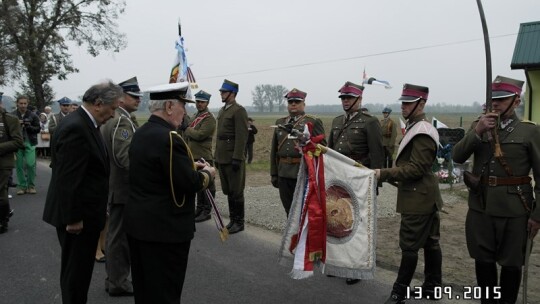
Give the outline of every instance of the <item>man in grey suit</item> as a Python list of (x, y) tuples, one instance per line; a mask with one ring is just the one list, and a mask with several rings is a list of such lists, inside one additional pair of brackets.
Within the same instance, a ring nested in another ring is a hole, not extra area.
[(113, 116), (123, 94), (122, 88), (109, 81), (91, 86), (83, 95), (83, 106), (65, 117), (55, 132), (51, 145), (51, 163), (52, 173), (44, 209), (43, 220), (56, 228), (61, 250), (61, 259), (60, 282), (63, 304), (78, 303), (87, 303), (87, 295), (93, 271), (96, 247), (100, 233), (105, 224), (108, 193), (108, 180), (110, 171), (108, 153), (98, 128)]

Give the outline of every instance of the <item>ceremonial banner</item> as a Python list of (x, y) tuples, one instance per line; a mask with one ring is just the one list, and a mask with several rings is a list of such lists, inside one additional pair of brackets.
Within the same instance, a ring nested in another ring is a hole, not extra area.
[(178, 39), (175, 44), (176, 53), (173, 65), (171, 69), (169, 79), (169, 83), (188, 82), (190, 83), (186, 95), (186, 99), (194, 100), (190, 89), (194, 89), (198, 88), (195, 78), (188, 64), (186, 54), (186, 50), (184, 46), (184, 39), (181, 33), (181, 24), (178, 25), (179, 31), (179, 35)]
[[(376, 238), (376, 179), (373, 171), (358, 164), (354, 161), (331, 149), (322, 146), (324, 152), (324, 173), (316, 176), (310, 174), (305, 159), (301, 163), (292, 205), (281, 245), (279, 262), (284, 265), (294, 267), (290, 275), (296, 279), (306, 278), (313, 275), (313, 267), (309, 262), (320, 265), (323, 273), (340, 277), (364, 279), (373, 279), (376, 263), (375, 256)], [(321, 231), (325, 230), (326, 248), (324, 258), (318, 259), (316, 254), (308, 255), (309, 251), (302, 243), (302, 238), (310, 238), (304, 233), (311, 223), (303, 221), (308, 195), (313, 184), (310, 179), (322, 177), (324, 181), (317, 182), (325, 186), (325, 201), (326, 229), (317, 229)]]
[(435, 117), (433, 116), (432, 118), (432, 122), (431, 122), (434, 127), (438, 129), (443, 128), (450, 128), (445, 124), (443, 123)]
[(388, 81), (384, 80), (377, 79), (373, 77), (368, 77), (368, 76), (365, 71), (365, 69), (364, 67), (363, 76), (362, 85), (367, 85), (365, 84), (374, 85), (379, 85), (383, 86), (387, 89), (391, 89), (392, 87)]

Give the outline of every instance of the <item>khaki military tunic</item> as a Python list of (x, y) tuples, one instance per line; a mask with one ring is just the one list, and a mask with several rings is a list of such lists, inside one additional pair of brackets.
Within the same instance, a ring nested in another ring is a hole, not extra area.
[(244, 160), (244, 153), (248, 137), (248, 117), (245, 108), (238, 104), (234, 101), (232, 104), (222, 107), (219, 112), (217, 120), (217, 129), (216, 142), (215, 161), (219, 164), (231, 164), (233, 159), (240, 160)]
[(380, 120), (382, 135), (382, 143), (383, 147), (387, 148), (391, 156), (393, 154), (395, 146), (395, 143), (397, 135), (397, 126), (394, 120), (392, 120), (389, 116), (388, 118), (384, 118)]
[(4, 109), (0, 108), (0, 120), (1, 118), (0, 127), (0, 169), (13, 169), (15, 165), (15, 152), (24, 147), (23, 139), (22, 135), (21, 126), (19, 122), (19, 119), (11, 114), (6, 113)]
[(355, 112), (351, 118), (347, 119), (346, 115), (341, 115), (334, 118), (328, 140), (328, 146), (340, 153), (359, 162), (365, 166), (374, 169), (383, 167), (384, 156), (381, 129), (378, 119), (368, 114), (359, 112)]
[(195, 160), (202, 158), (208, 161), (213, 161), (212, 148), (212, 141), (214, 133), (216, 129), (216, 120), (212, 114), (207, 109), (197, 113), (190, 120), (191, 122), (189, 126), (184, 132), (184, 136)]
[[(397, 205), (396, 212), (404, 214), (431, 214), (436, 210), (440, 210), (442, 206), (442, 200), (437, 177), (432, 173), (432, 166), (436, 157), (437, 149), (437, 143), (433, 138), (426, 134), (418, 134), (406, 143), (402, 141), (396, 161), (396, 167), (392, 168), (381, 169), (380, 174), (380, 181), (394, 181), (398, 182), (398, 188)], [(407, 129), (410, 130), (414, 125), (420, 121), (426, 121), (424, 113), (411, 119)]]
[[(276, 176), (293, 179), (296, 179), (298, 172), (302, 154), (297, 148), (297, 140), (293, 139), (288, 139), (288, 133), (276, 127), (272, 139), (270, 161), (271, 168), (270, 172), (271, 176)], [(276, 125), (284, 125), (290, 122), (292, 123), (295, 129), (304, 130), (305, 125), (310, 121), (313, 125), (313, 132), (312, 136), (316, 136), (324, 133), (324, 127), (322, 121), (318, 118), (312, 115), (306, 114), (301, 114), (294, 117), (289, 116), (281, 118), (276, 121)], [(326, 145), (326, 141), (324, 139), (321, 144)]]
[[(491, 145), (486, 132), (479, 138), (472, 128), (459, 143), (453, 147), (453, 160), (458, 163), (463, 163), (473, 154), (473, 168), (472, 173), (487, 179), (491, 176), (492, 186), (485, 184), (482, 188), (483, 194), (470, 190), (468, 200), (469, 208), (497, 217), (518, 217), (528, 214), (518, 194), (518, 185), (497, 185), (497, 178), (508, 178), (506, 171), (499, 161), (494, 158)], [(519, 187), (527, 201), (528, 208), (532, 208), (533, 195), (538, 198), (540, 194), (540, 146), (540, 127), (533, 123), (521, 121), (514, 115), (511, 122), (503, 128), (499, 127), (498, 132), (502, 151), (505, 159), (512, 171), (514, 177), (527, 177), (532, 170), (535, 182), (534, 190), (531, 183), (522, 183)], [(530, 216), (535, 220), (540, 222), (540, 208), (535, 208)]]

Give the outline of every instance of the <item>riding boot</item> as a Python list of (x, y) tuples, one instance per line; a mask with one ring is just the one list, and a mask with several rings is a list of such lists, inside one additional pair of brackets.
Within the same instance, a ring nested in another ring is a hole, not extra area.
[(0, 234), (3, 233), (7, 232), (8, 228), (8, 223), (9, 219), (13, 213), (12, 214), (12, 210), (10, 210), (10, 208), (9, 204), (5, 204), (0, 206)]
[(393, 286), (393, 288), (390, 296), (384, 304), (390, 304), (394, 303), (398, 304), (405, 303), (406, 293), (407, 288), (412, 280), (414, 273), (416, 269), (418, 258), (418, 253), (415, 251), (402, 251), (402, 257), (398, 274), (396, 281)]
[(426, 298), (430, 299), (435, 300), (434, 294), (435, 290), (435, 287), (439, 287), (442, 286), (442, 253), (438, 245), (434, 247), (429, 249), (424, 248), (424, 253), (425, 267), (424, 271), (425, 277), (422, 290), (422, 298)]
[(226, 228), (229, 229), (233, 226), (234, 222), (234, 218), (236, 217), (235, 202), (232, 198), (228, 197), (228, 201), (229, 215), (230, 222), (226, 225)]
[(502, 266), (501, 269), (500, 283), (501, 289), (501, 299), (499, 303), (504, 304), (512, 304), (516, 303), (518, 295), (521, 282), (522, 273), (520, 267)]
[[(493, 291), (495, 286), (497, 286), (497, 269), (495, 263), (490, 263), (475, 261), (475, 269), (477, 281), (478, 286), (483, 290)], [(495, 299), (493, 299), (493, 295), (491, 293), (490, 295), (482, 294), (481, 304), (496, 304), (499, 302)]]
[(230, 234), (232, 234), (237, 233), (244, 230), (244, 199), (243, 198), (235, 200), (234, 204), (235, 208), (235, 216), (232, 218), (234, 223), (233, 224), (229, 229), (228, 227), (229, 233)]

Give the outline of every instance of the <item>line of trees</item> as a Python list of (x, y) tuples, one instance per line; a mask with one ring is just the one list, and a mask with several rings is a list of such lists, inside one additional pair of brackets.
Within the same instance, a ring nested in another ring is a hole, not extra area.
[(257, 112), (276, 112), (274, 111), (282, 112), (286, 110), (286, 105), (284, 97), (288, 90), (288, 89), (281, 85), (260, 84), (256, 86), (252, 93), (252, 103)]
[(127, 44), (125, 34), (119, 33), (116, 21), (125, 10), (125, 0), (2, 0), (0, 6), (0, 74), (0, 86), (9, 85), (21, 79), (19, 95), (27, 95), (32, 103), (41, 110), (55, 98), (54, 90), (48, 85), (54, 77), (64, 81), (69, 74), (78, 72), (71, 59), (66, 42), (71, 40), (78, 46), (86, 46), (88, 53), (95, 57), (102, 51), (107, 50), (117, 52), (125, 48)]

